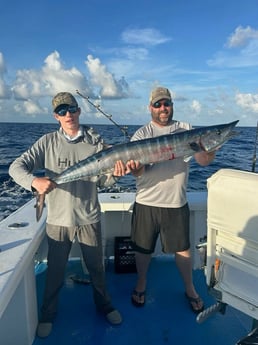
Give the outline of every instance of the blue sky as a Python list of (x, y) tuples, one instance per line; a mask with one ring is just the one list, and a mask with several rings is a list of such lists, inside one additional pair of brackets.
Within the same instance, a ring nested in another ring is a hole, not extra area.
[[(150, 0), (75, 0), (71, 1), (51, 0), (2, 0), (0, 16), (0, 122), (54, 122), (51, 106), (51, 99), (59, 91), (69, 91), (75, 94), (77, 89), (120, 124), (143, 124), (149, 121), (148, 100), (151, 89), (157, 86), (165, 86), (170, 89), (174, 100), (174, 118), (197, 125), (208, 125), (227, 122), (239, 119), (239, 126), (256, 126), (258, 118), (258, 0), (159, 0), (158, 2)], [(85, 100), (78, 95), (77, 99), (82, 109), (81, 123), (109, 123), (107, 119)]]

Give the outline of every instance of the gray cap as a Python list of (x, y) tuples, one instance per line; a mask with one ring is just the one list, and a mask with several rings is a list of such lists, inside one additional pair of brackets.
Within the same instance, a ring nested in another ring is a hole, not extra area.
[(153, 90), (152, 91), (150, 95), (150, 103), (153, 104), (162, 99), (166, 99), (170, 101), (172, 101), (172, 98), (170, 92), (167, 88), (162, 87), (158, 87)]
[(52, 100), (53, 111), (55, 111), (56, 110), (58, 106), (63, 105), (79, 106), (75, 98), (71, 93), (67, 92), (61, 92), (57, 94), (56, 94)]

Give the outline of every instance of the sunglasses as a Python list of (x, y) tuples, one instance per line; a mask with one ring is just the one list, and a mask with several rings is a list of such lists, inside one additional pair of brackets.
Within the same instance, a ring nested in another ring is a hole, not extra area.
[(63, 106), (56, 110), (56, 111), (54, 112), (60, 116), (65, 116), (67, 112), (71, 113), (72, 114), (76, 113), (78, 110), (78, 106), (72, 106), (66, 105), (68, 106)]
[(152, 103), (152, 107), (156, 108), (156, 109), (161, 107), (162, 105), (166, 107), (169, 107), (173, 105), (174, 104), (170, 101), (166, 101), (162, 102), (160, 101), (155, 102), (153, 105)]

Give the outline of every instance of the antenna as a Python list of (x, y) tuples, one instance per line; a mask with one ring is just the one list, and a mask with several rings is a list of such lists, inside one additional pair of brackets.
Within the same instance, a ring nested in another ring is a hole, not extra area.
[(258, 121), (257, 123), (256, 132), (256, 136), (254, 150), (253, 158), (252, 167), (252, 172), (255, 172), (256, 158), (257, 140), (258, 142)]
[(90, 104), (102, 114), (117, 127), (121, 130), (125, 137), (128, 137), (126, 138), (130, 139), (130, 137), (127, 131), (128, 126), (121, 126), (115, 122), (112, 118), (112, 115), (110, 115), (106, 113), (101, 109), (100, 105), (94, 104), (89, 98), (89, 96), (85, 96), (78, 91), (80, 90), (76, 90), (76, 93), (83, 98), (87, 100), (89, 104)]

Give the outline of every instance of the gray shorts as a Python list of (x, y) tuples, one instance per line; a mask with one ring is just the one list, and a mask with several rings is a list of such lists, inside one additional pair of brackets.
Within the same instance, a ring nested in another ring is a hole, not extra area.
[(150, 254), (154, 252), (158, 235), (160, 235), (161, 245), (162, 243), (162, 249), (164, 253), (171, 253), (171, 254), (189, 249), (190, 245), (189, 234), (189, 218), (190, 214), (188, 204), (185, 205), (179, 208), (163, 208), (143, 205), (135, 202), (132, 217), (132, 227), (131, 236), (133, 248), (135, 251), (147, 254)]
[(59, 226), (47, 224), (47, 235), (52, 239), (56, 241), (67, 242), (65, 241), (72, 242), (75, 238), (76, 235), (79, 242), (91, 246), (97, 247), (98, 246), (102, 246), (101, 229), (101, 225), (99, 221), (97, 223), (85, 225), (71, 227)]

